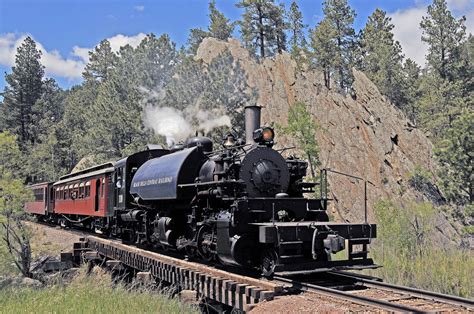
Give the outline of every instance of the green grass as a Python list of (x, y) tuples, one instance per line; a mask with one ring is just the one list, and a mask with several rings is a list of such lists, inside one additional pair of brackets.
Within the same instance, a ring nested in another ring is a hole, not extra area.
[(474, 298), (474, 257), (471, 251), (458, 249), (460, 250), (451, 249), (445, 250), (433, 247), (426, 248), (422, 254), (415, 254), (411, 257), (401, 254), (395, 250), (385, 247), (383, 252), (381, 246), (376, 245), (373, 251), (374, 260), (384, 267), (376, 270), (368, 271), (369, 274), (383, 278), (387, 282), (397, 284), (410, 286), (422, 289), (470, 298)]
[(0, 313), (99, 313), (191, 313), (196, 311), (182, 304), (175, 298), (170, 298), (163, 294), (149, 290), (147, 291), (131, 290), (120, 285), (113, 287), (111, 283), (110, 276), (100, 271), (91, 276), (86, 276), (83, 271), (73, 281), (67, 285), (58, 284), (41, 289), (10, 287), (0, 291)]
[(436, 223), (435, 216), (438, 212), (429, 204), (424, 203), (414, 204), (409, 204), (404, 208), (398, 207), (387, 201), (381, 201), (374, 207), (378, 225), (378, 239), (371, 245), (372, 255), (377, 263), (383, 265), (383, 268), (366, 272), (372, 275), (382, 277), (386, 282), (410, 286), (422, 289), (470, 298), (474, 298), (474, 252), (469, 250), (451, 246), (443, 247), (433, 239)]

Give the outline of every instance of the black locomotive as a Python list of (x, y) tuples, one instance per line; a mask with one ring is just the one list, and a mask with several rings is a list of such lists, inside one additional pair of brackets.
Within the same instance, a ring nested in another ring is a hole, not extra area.
[[(368, 256), (367, 245), (376, 235), (376, 226), (368, 223), (339, 223), (329, 222), (327, 211), (328, 204), (326, 171), (322, 171), (320, 195), (318, 199), (303, 198), (304, 193), (314, 193), (315, 183), (303, 181), (308, 166), (306, 162), (294, 157), (285, 158), (274, 148), (274, 132), (272, 128), (260, 126), (260, 108), (255, 106), (245, 107), (245, 140), (228, 135), (221, 148), (214, 151), (212, 141), (205, 137), (193, 137), (184, 145), (176, 145), (169, 150), (155, 147), (129, 156), (121, 160), (100, 165), (61, 177), (59, 181), (30, 186), (35, 192), (36, 200), (26, 204), (25, 210), (45, 220), (64, 226), (79, 225), (104, 234), (110, 234), (127, 242), (181, 252), (189, 256), (229, 265), (260, 269), (268, 277), (274, 273), (317, 271), (325, 271), (336, 268), (355, 269), (377, 267)], [(332, 261), (331, 255), (347, 249), (347, 259)]]
[[(185, 145), (176, 145), (170, 150), (156, 150), (148, 152), (149, 158), (143, 158), (146, 152), (136, 154), (115, 163), (109, 191), (114, 194), (113, 219), (109, 219), (106, 228), (130, 241), (184, 252), (188, 255), (225, 264), (261, 269), (264, 275), (287, 272), (320, 271), (336, 268), (357, 269), (374, 267), (374, 263), (367, 255), (367, 246), (376, 233), (376, 225), (364, 223), (358, 224), (329, 222), (327, 212), (328, 198), (322, 193), (320, 199), (307, 199), (302, 195), (314, 192), (315, 183), (303, 182), (308, 163), (295, 157), (285, 158), (273, 148), (274, 132), (272, 128), (260, 126), (260, 108), (256, 106), (245, 107), (245, 140), (237, 139), (231, 134), (226, 137), (221, 149), (213, 150), (212, 140), (205, 137), (190, 138)], [(331, 255), (347, 248), (346, 260), (331, 261)]]

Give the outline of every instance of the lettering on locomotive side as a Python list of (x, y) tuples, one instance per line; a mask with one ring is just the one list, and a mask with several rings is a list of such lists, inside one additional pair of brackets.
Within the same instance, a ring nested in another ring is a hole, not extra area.
[(168, 177), (163, 177), (154, 179), (142, 180), (144, 181), (135, 182), (133, 185), (133, 187), (143, 187), (151, 185), (156, 185), (170, 183), (173, 181), (173, 177), (171, 176), (166, 176)]

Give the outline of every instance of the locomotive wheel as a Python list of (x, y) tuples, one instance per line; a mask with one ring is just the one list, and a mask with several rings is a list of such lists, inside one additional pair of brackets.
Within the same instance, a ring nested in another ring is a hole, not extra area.
[(203, 225), (199, 230), (197, 236), (197, 250), (200, 256), (207, 261), (211, 261), (213, 257), (213, 256), (212, 252), (211, 252), (208, 244), (204, 244), (209, 241), (206, 239), (212, 232), (212, 231), (211, 227), (207, 225)]
[(277, 252), (272, 248), (270, 248), (265, 250), (262, 254), (261, 261), (261, 269), (263, 276), (267, 277), (271, 277), (274, 273), (276, 266), (279, 262), (279, 258)]

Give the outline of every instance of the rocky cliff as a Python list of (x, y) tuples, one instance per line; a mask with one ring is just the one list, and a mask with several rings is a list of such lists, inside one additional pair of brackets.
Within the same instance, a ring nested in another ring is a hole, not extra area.
[[(274, 122), (283, 125), (287, 122), (288, 108), (297, 101), (302, 101), (308, 104), (313, 118), (320, 127), (316, 134), (321, 151), (320, 159), (323, 167), (329, 168), (359, 176), (369, 181), (368, 196), (369, 220), (374, 221), (372, 209), (374, 204), (382, 198), (389, 199), (397, 204), (407, 206), (412, 200), (426, 200), (443, 203), (442, 197), (434, 184), (423, 188), (414, 186), (411, 179), (416, 167), (434, 175), (436, 171), (436, 164), (433, 159), (433, 147), (429, 139), (407, 119), (403, 113), (393, 105), (380, 93), (375, 85), (361, 72), (354, 70), (355, 82), (353, 87), (355, 94), (344, 96), (325, 87), (322, 80), (322, 74), (317, 71), (300, 69), (287, 53), (260, 62), (250, 57), (248, 51), (242, 47), (238, 41), (232, 39), (226, 42), (208, 38), (203, 41), (198, 50), (196, 58), (207, 63), (224, 51), (228, 51), (247, 73), (249, 86), (258, 92), (258, 104), (263, 106), (262, 123), (267, 124)], [(338, 220), (361, 221), (364, 216), (364, 204), (363, 183), (337, 175), (329, 175), (329, 181), (333, 199), (332, 215)], [(440, 213), (437, 218), (437, 224), (441, 232), (440, 238), (455, 239), (458, 232), (447, 222), (445, 215)], [(277, 132), (278, 147), (295, 146), (291, 139), (283, 137)]]

